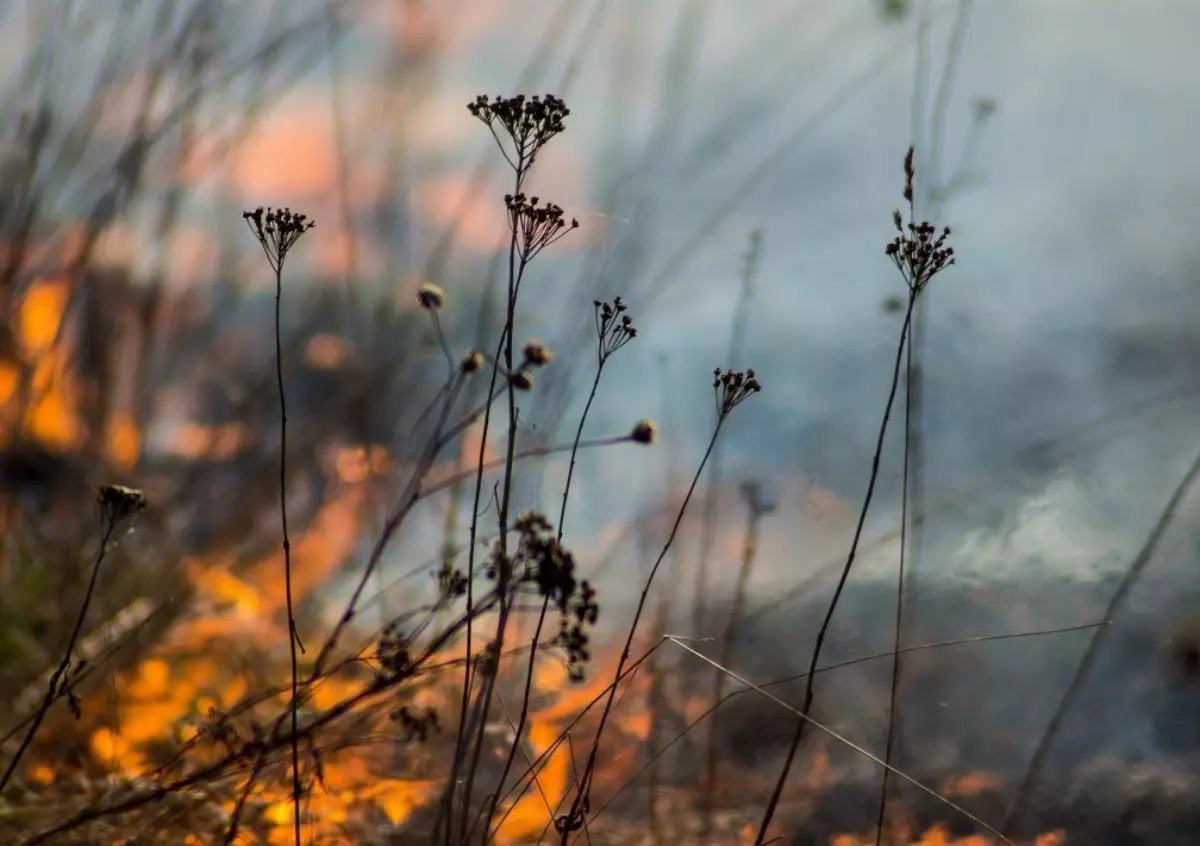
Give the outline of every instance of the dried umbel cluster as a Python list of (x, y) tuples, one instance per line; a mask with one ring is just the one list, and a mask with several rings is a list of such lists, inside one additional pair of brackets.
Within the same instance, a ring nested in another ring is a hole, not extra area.
[(485, 362), (485, 357), (483, 352), (479, 348), (474, 348), (466, 353), (462, 358), (459, 365), (461, 372), (465, 374), (470, 374), (479, 371), (483, 366)]
[(304, 214), (294, 212), (288, 207), (277, 209), (259, 207), (251, 211), (245, 211), (242, 215), (265, 252), (274, 272), (280, 273), (287, 254), (303, 234), (314, 228), (315, 223)]
[(560, 630), (553, 642), (566, 653), (570, 678), (581, 679), (590, 657), (590, 629), (597, 622), (599, 610), (595, 590), (586, 579), (581, 580), (576, 577), (576, 565), (572, 553), (558, 540), (548, 519), (538, 511), (527, 511), (519, 515), (514, 526), (519, 539), (514, 553), (505, 557), (499, 545), (495, 546), (486, 570), (487, 578), (494, 579), (516, 580), (516, 585), (533, 587), (539, 595), (557, 608), (560, 614)]
[(643, 445), (650, 445), (656, 442), (658, 433), (657, 426), (652, 419), (645, 418), (638, 421), (631, 430), (629, 437), (635, 443)]
[(545, 248), (564, 237), (569, 231), (578, 228), (578, 221), (573, 218), (568, 221), (562, 208), (548, 201), (542, 204), (537, 196), (529, 197), (522, 193), (505, 195), (504, 199), (508, 212), (510, 227), (515, 236), (518, 255), (523, 262), (528, 262)]
[(719, 420), (723, 420), (734, 408), (751, 395), (760, 391), (761, 387), (755, 376), (755, 372), (752, 368), (745, 371), (722, 370), (718, 367), (714, 372), (713, 386), (717, 412)]
[(597, 300), (593, 302), (595, 313), (595, 322), (599, 346), (599, 358), (601, 365), (615, 352), (637, 336), (637, 332), (632, 317), (626, 314), (627, 307), (619, 296), (611, 302)]
[[(480, 95), (466, 107), (472, 115), (488, 126), (509, 163), (516, 169), (523, 169), (531, 163), (540, 149), (552, 138), (564, 131), (564, 118), (571, 113), (562, 100), (549, 94), (527, 98), (523, 95), (505, 98), (498, 95), (489, 101), (486, 95)], [(514, 145), (512, 156), (501, 139), (500, 132), (508, 136)]]
[(440, 310), (444, 304), (445, 300), (445, 292), (441, 287), (429, 282), (423, 282), (419, 288), (416, 297), (416, 301), (419, 307), (430, 312), (435, 312)]
[(523, 357), (520, 367), (509, 375), (509, 382), (518, 391), (528, 391), (532, 390), (534, 383), (531, 369), (547, 365), (552, 360), (553, 355), (549, 348), (535, 338), (525, 342), (523, 349)]
[[(905, 225), (900, 211), (896, 208), (893, 212), (893, 222), (898, 235), (886, 246), (886, 252), (902, 275), (912, 295), (920, 294), (936, 274), (955, 263), (953, 248), (946, 243), (952, 231), (946, 226), (939, 234), (934, 226), (927, 221), (917, 224), (911, 220)], [(905, 182), (904, 195), (909, 204), (911, 219), (913, 207), (915, 169), (913, 163), (914, 149), (910, 146), (904, 161)]]
[(392, 621), (385, 626), (377, 646), (376, 657), (381, 673), (390, 681), (408, 677), (413, 672), (414, 666), (409, 639), (396, 622)]
[(924, 290), (932, 278), (947, 267), (955, 263), (953, 248), (945, 244), (952, 230), (947, 226), (938, 234), (934, 226), (927, 222), (902, 224), (900, 213), (897, 209), (892, 215), (898, 234), (887, 246), (886, 253), (900, 272), (911, 293), (917, 294)]
[(398, 725), (402, 732), (405, 739), (409, 741), (424, 743), (441, 729), (440, 721), (436, 711), (430, 707), (418, 709), (403, 704), (389, 712), (389, 719)]
[(524, 344), (523, 351), (523, 360), (524, 366), (531, 367), (539, 367), (547, 364), (551, 361), (553, 356), (549, 348), (537, 339), (531, 339)]
[(106, 522), (111, 525), (115, 525), (143, 510), (146, 505), (146, 500), (144, 495), (141, 491), (118, 484), (110, 484), (101, 487), (97, 499)]

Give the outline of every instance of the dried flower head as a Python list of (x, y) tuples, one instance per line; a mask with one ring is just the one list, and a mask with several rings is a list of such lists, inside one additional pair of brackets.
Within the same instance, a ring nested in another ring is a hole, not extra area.
[(111, 524), (115, 524), (142, 511), (146, 505), (146, 498), (142, 491), (116, 484), (110, 484), (101, 487), (98, 497), (98, 501), (105, 519)]
[(259, 207), (251, 211), (245, 211), (242, 216), (247, 222), (252, 232), (262, 247), (274, 272), (280, 274), (287, 254), (303, 234), (315, 227), (315, 223), (304, 214), (292, 212), (288, 207), (277, 209)]
[(437, 713), (433, 708), (429, 707), (422, 710), (416, 710), (407, 705), (402, 705), (390, 712), (389, 717), (392, 721), (398, 723), (405, 738), (411, 742), (425, 743), (440, 730), (441, 726)]
[(508, 210), (510, 226), (516, 237), (518, 254), (523, 262), (528, 262), (547, 247), (559, 240), (572, 230), (578, 228), (578, 221), (573, 218), (568, 222), (562, 208), (550, 202), (542, 204), (537, 196), (529, 197), (522, 193), (505, 195), (505, 202)]
[(531, 374), (526, 370), (522, 369), (515, 372), (510, 376), (510, 383), (516, 390), (525, 391), (530, 391), (533, 387), (533, 379)]
[(416, 296), (416, 300), (420, 307), (428, 311), (435, 312), (441, 309), (444, 304), (445, 298), (444, 290), (440, 287), (430, 282), (423, 282), (419, 288)]
[(549, 348), (536, 339), (531, 339), (524, 344), (523, 352), (525, 365), (532, 367), (543, 366), (551, 361), (553, 356)]
[(627, 307), (618, 295), (611, 303), (594, 299), (595, 323), (599, 345), (598, 355), (601, 365), (617, 350), (618, 350), (638, 335), (632, 317), (626, 314)]
[(906, 154), (903, 166), (905, 177), (904, 199), (908, 202), (910, 221), (906, 224), (899, 209), (893, 209), (892, 222), (898, 234), (887, 245), (885, 251), (900, 272), (910, 292), (910, 301), (923, 291), (932, 278), (947, 267), (955, 263), (953, 248), (946, 243), (952, 231), (946, 226), (939, 235), (933, 225), (927, 221), (915, 224), (913, 189), (915, 173), (914, 164), (914, 148), (910, 146)]
[(655, 443), (657, 439), (657, 427), (653, 420), (647, 418), (638, 421), (634, 426), (630, 433), (630, 439), (634, 442), (639, 444), (648, 445)]
[(553, 642), (567, 653), (569, 679), (580, 680), (590, 659), (590, 629), (598, 619), (599, 606), (595, 588), (586, 580), (577, 579), (574, 557), (557, 539), (550, 523), (540, 512), (528, 511), (518, 515), (515, 526), (520, 537), (512, 564), (522, 583), (536, 587), (538, 594), (557, 607), (560, 614), (560, 630)]
[(952, 230), (945, 226), (939, 234), (929, 221), (918, 224), (909, 223), (903, 226), (898, 210), (892, 216), (899, 234), (888, 243), (885, 252), (901, 274), (912, 295), (919, 294), (938, 273), (955, 263), (954, 250), (946, 243)]
[(722, 420), (739, 404), (751, 395), (760, 391), (761, 387), (752, 368), (745, 371), (723, 371), (718, 367), (714, 372), (714, 378), (713, 385), (718, 419)]
[[(487, 95), (480, 95), (467, 106), (470, 113), (488, 127), (509, 163), (518, 174), (523, 174), (533, 162), (538, 152), (551, 139), (565, 130), (563, 119), (571, 113), (562, 100), (549, 94), (527, 98), (523, 94), (508, 98), (497, 96), (489, 102)], [(511, 141), (511, 150), (501, 137), (502, 133)]]
[(465, 374), (474, 373), (482, 368), (485, 360), (483, 352), (478, 349), (472, 349), (463, 357), (460, 363), (460, 369)]
[(392, 621), (385, 626), (377, 646), (376, 657), (382, 672), (390, 681), (405, 677), (411, 673), (413, 664), (409, 639), (396, 622)]
[(910, 145), (906, 154), (904, 162), (905, 183), (904, 198), (911, 204), (914, 198), (914, 181), (915, 175), (914, 158), (915, 148)]

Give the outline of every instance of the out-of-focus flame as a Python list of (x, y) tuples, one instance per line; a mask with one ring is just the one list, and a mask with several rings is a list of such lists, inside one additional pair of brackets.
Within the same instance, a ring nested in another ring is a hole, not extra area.
[[(914, 840), (907, 840), (908, 846), (992, 846), (994, 838), (982, 835), (971, 835), (956, 837), (943, 825), (938, 824), (930, 828)], [(858, 836), (847, 834), (839, 834), (830, 841), (830, 846), (871, 846), (877, 841), (874, 836)], [(1063, 846), (1066, 842), (1065, 836), (1060, 832), (1050, 832), (1039, 835), (1028, 846)]]
[[(533, 842), (545, 832), (555, 813), (569, 797), (580, 762), (574, 761), (569, 737), (559, 742), (570, 721), (595, 701), (602, 702), (612, 678), (615, 665), (600, 664), (592, 669), (590, 681), (582, 683), (570, 683), (566, 667), (560, 661), (546, 660), (535, 667), (534, 688), (540, 698), (550, 698), (549, 704), (530, 713), (528, 740), (532, 761), (548, 754), (537, 774), (537, 783), (508, 808), (506, 817), (496, 830), (496, 846)], [(641, 707), (643, 689), (648, 683), (648, 673), (641, 673), (633, 679), (639, 695), (631, 695), (632, 690), (626, 691), (625, 701), (639, 705), (634, 710), (615, 709), (610, 718), (610, 731), (616, 736), (648, 737), (652, 718), (648, 709)], [(617, 752), (603, 759), (597, 773), (601, 781), (619, 781), (637, 763), (636, 758)], [(598, 705), (592, 708), (592, 717), (599, 717)], [(619, 742), (609, 751), (623, 747)]]
[[(53, 449), (67, 451), (81, 447), (87, 432), (79, 413), (81, 390), (71, 370), (71, 350), (63, 322), (70, 296), (70, 283), (64, 276), (35, 280), (17, 302), (11, 327), (14, 343), (13, 358), (0, 358), (0, 448), (19, 437), (31, 439)], [(103, 424), (104, 445), (107, 457), (118, 467), (131, 467), (137, 460), (141, 446), (142, 435), (131, 416), (123, 410), (115, 409)], [(21, 376), (23, 368), (28, 370), (26, 393), (22, 393)]]
[[(286, 641), (282, 554), (275, 552), (235, 576), (228, 558), (187, 561), (186, 570), (197, 595), (195, 611), (166, 634), (155, 653), (113, 681), (120, 720), (108, 722), (103, 694), (85, 702), (85, 712), (105, 723), (91, 735), (91, 750), (96, 760), (112, 772), (134, 778), (154, 765), (149, 754), (154, 744), (167, 740), (184, 743), (194, 740), (207, 715), (227, 712), (259, 688), (237, 658), (265, 660)], [(356, 807), (375, 806), (393, 823), (400, 823), (433, 797), (437, 781), (384, 777), (380, 757), (352, 748), (322, 753), (322, 787), (305, 799), (305, 813), (335, 829)], [(360, 487), (343, 488), (320, 509), (308, 530), (293, 541), (293, 595), (298, 602), (313, 592), (353, 550), (360, 536), (363, 492)], [(292, 811), (288, 786), (269, 784), (258, 787), (255, 797), (267, 805), (266, 819), (276, 824), (269, 841), (290, 844)], [(324, 710), (362, 692), (366, 680), (330, 676), (313, 687), (309, 705)], [(281, 693), (267, 704), (275, 712), (287, 705), (289, 696)], [(380, 731), (387, 716), (380, 714)], [(278, 659), (266, 666), (281, 667)], [(321, 842), (343, 842), (323, 837)], [(201, 746), (190, 754), (202, 754)]]

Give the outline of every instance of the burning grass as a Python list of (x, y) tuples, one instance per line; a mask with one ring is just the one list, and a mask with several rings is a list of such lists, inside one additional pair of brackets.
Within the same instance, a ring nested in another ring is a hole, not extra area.
[[(322, 237), (302, 212), (258, 208), (243, 214), (275, 280), (273, 371), (247, 374), (237, 416), (181, 422), (164, 449), (149, 449), (155, 415), (142, 387), (151, 319), (135, 344), (106, 331), (93, 296), (91, 323), (71, 320), (74, 283), (54, 277), (31, 282), (9, 316), (13, 342), (0, 363), (0, 449), (34, 449), (47, 479), (20, 480), (62, 513), (10, 498), (4, 528), (20, 552), (49, 555), (27, 529), (36, 523), (66, 557), (95, 550), (86, 593), (22, 628), (71, 636), (26, 656), (3, 745), (0, 829), (14, 843), (310, 844), (745, 843), (789, 842), (951, 844), (1009, 842), (1019, 808), (1002, 803), (1012, 778), (981, 770), (924, 780), (896, 762), (900, 655), (927, 647), (901, 648), (898, 622), (890, 651), (890, 689), (877, 737), (841, 720), (845, 692), (816, 679), (869, 659), (830, 659), (825, 643), (842, 608), (878, 478), (883, 445), (905, 374), (916, 307), (931, 281), (954, 263), (949, 231), (916, 217), (913, 149), (904, 160), (906, 215), (894, 212), (895, 237), (884, 249), (907, 289), (885, 409), (858, 523), (829, 601), (811, 613), (813, 647), (800, 656), (787, 694), (738, 670), (761, 525), (777, 508), (753, 482), (739, 488), (747, 514), (734, 596), (714, 645), (668, 635), (677, 536), (719, 445), (762, 387), (754, 370), (737, 366), (738, 344), (712, 376), (711, 434), (676, 510), (653, 525), (630, 624), (598, 631), (612, 610), (572, 548), (565, 523), (580, 449), (651, 448), (661, 437), (649, 417), (608, 438), (583, 437), (606, 367), (639, 338), (630, 305), (618, 298), (593, 302), (595, 366), (591, 390), (569, 443), (526, 447), (519, 441), (521, 403), (556, 365), (552, 349), (522, 335), (522, 286), (540, 257), (579, 226), (554, 202), (526, 194), (528, 177), (544, 148), (566, 130), (570, 111), (559, 97), (548, 96), (477, 98), (467, 108), (496, 141), (513, 181), (502, 201), (508, 225), (501, 326), (486, 346), (460, 349), (440, 321), (456, 297), (452, 286), (422, 283), (404, 318), (435, 353), (408, 372), (384, 372), (381, 383), (402, 382), (408, 437), (402, 445), (328, 425), (377, 400), (378, 380), (296, 404), (295, 366), (338, 380), (355, 364), (355, 346), (322, 328), (284, 342), (285, 260), (297, 242)], [(446, 535), (419, 588), (383, 590), (385, 564), (415, 528), (444, 516)], [(559, 452), (570, 455), (556, 520), (517, 485), (521, 464)], [(102, 476), (99, 535), (80, 519), (83, 507), (52, 486), (86, 487)], [(60, 587), (36, 583), (39, 562), (4, 563), (6, 583), (48, 598)], [(700, 631), (711, 624), (706, 569), (692, 621)], [(1055, 828), (1019, 842), (1055, 846), (1072, 841)], [(121, 610), (101, 616), (94, 607), (98, 583)], [(743, 282), (748, 296), (759, 243), (754, 238)], [(148, 316), (163, 305), (148, 295), (130, 310)], [(1120, 593), (1102, 622), (1073, 628), (1101, 630), (1119, 609)], [(66, 456), (83, 456), (74, 475), (61, 469)], [(117, 383), (127, 385), (120, 403), (104, 398)], [(168, 369), (157, 376), (163, 390), (177, 376)], [(707, 476), (715, 503), (720, 475)]]

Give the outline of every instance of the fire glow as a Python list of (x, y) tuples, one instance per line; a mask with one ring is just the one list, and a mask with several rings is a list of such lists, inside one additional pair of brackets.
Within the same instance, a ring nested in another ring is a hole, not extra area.
[[(185, 750), (193, 767), (216, 761), (227, 751), (211, 732), (223, 715), (233, 715), (238, 731), (249, 732), (256, 718), (262, 726), (288, 708), (284, 574), (281, 550), (245, 564), (232, 552), (187, 558), (182, 565), (191, 593), (188, 608), (133, 665), (84, 698), (82, 709), (90, 761), (110, 776), (144, 784), (163, 765), (164, 749)], [(438, 800), (448, 771), (444, 754), (429, 752), (406, 773), (388, 739), (398, 734), (387, 708), (369, 700), (370, 674), (338, 671), (321, 677), (307, 691), (303, 706), (310, 716), (334, 712), (348, 702), (357, 702), (355, 734), (377, 741), (336, 744), (305, 752), (305, 778), (312, 784), (302, 801), (310, 844), (360, 843), (338, 829), (352, 820), (376, 819), (380, 826), (402, 827)], [(79, 409), (80, 387), (71, 374), (70, 339), (62, 324), (70, 296), (67, 281), (53, 278), (34, 285), (20, 302), (13, 325), (20, 361), (0, 361), (0, 405), (4, 410), (0, 444), (24, 437), (63, 451), (80, 448), (87, 436)], [(492, 841), (498, 845), (536, 842), (543, 838), (573, 789), (579, 747), (567, 727), (605, 691), (614, 662), (598, 661), (586, 683), (569, 683), (564, 665), (548, 655), (534, 668), (531, 715), (514, 771), (535, 770), (498, 808)], [(317, 595), (356, 552), (369, 524), (366, 481), (386, 475), (394, 461), (381, 447), (344, 446), (328, 462), (332, 484), (309, 524), (293, 538), (293, 591), (297, 604)], [(642, 670), (626, 692), (612, 722), (622, 740), (603, 760), (596, 782), (613, 789), (638, 773), (640, 750), (655, 731), (655, 715), (645, 701), (652, 671)], [(187, 421), (178, 427), (171, 451), (186, 459), (234, 456), (249, 434), (233, 423), (211, 428)], [(267, 843), (292, 844), (292, 795), (286, 778), (263, 778), (248, 793), (268, 827)], [(107, 423), (104, 449), (114, 468), (135, 467), (141, 451), (142, 432), (118, 410)], [(409, 704), (449, 716), (457, 712), (459, 673), (414, 685), (405, 695)], [(940, 825), (921, 833), (901, 835), (911, 846), (984, 846), (992, 841), (980, 836), (956, 837)], [(28, 764), (29, 783), (51, 785), (62, 773), (47, 759)], [(991, 783), (987, 774), (973, 774), (943, 787), (948, 794), (965, 795)], [(323, 366), (337, 368), (342, 348), (326, 337), (315, 352)], [(478, 456), (480, 431), (475, 426), (464, 440), (458, 462)], [(803, 783), (818, 792), (828, 762), (819, 755)], [(701, 715), (709, 702), (692, 696), (675, 703), (680, 714)], [(428, 477), (435, 482), (452, 477), (460, 468), (449, 462), (432, 468)], [(521, 678), (525, 667), (519, 654), (501, 665), (506, 677)], [(829, 846), (875, 843), (874, 837), (838, 834)], [(1066, 840), (1059, 832), (1038, 836), (1034, 846), (1063, 846)], [(741, 842), (753, 843), (754, 826), (744, 823), (737, 836)], [(224, 798), (219, 806), (226, 815), (234, 813), (237, 800)], [(233, 775), (235, 796), (246, 782), (245, 773)], [(586, 743), (590, 726), (586, 720), (576, 734)], [(316, 643), (328, 632), (311, 632), (305, 638)], [(461, 661), (462, 643), (447, 650)], [(243, 831), (239, 843), (259, 842)], [(188, 835), (187, 844), (204, 842), (196, 835)], [(488, 443), (487, 461), (498, 454)]]

